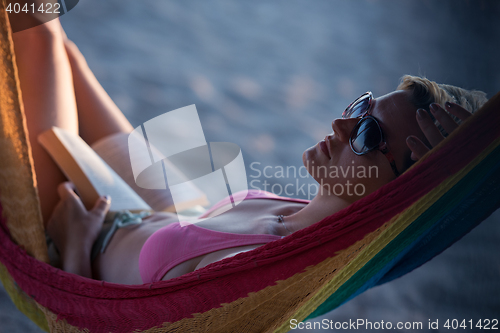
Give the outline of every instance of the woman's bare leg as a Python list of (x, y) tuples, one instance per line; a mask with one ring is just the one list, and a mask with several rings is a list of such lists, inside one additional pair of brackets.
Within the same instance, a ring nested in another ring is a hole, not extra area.
[(40, 145), (37, 140), (37, 136), (42, 132), (56, 126), (78, 134), (78, 119), (72, 74), (70, 65), (63, 41), (59, 20), (56, 19), (42, 25), (13, 34), (16, 60), (19, 76), (25, 113), (34, 162), (38, 189), (44, 223), (46, 224), (54, 207), (58, 203), (59, 197), (57, 193), (58, 184), (66, 180), (65, 177), (51, 158)]
[(41, 202), (43, 219), (46, 224), (54, 207), (58, 202), (57, 185), (67, 180), (52, 159), (39, 144), (37, 140), (38, 135), (53, 126), (63, 128), (77, 134), (90, 144), (106, 136), (120, 132), (129, 133), (133, 128), (96, 79), (76, 45), (66, 38), (58, 19), (55, 19), (42, 25), (16, 33), (13, 36), (17, 63), (25, 111), (37, 178), (37, 185)]
[(109, 135), (122, 132), (129, 133), (133, 130), (132, 126), (120, 110), (112, 100), (100, 84), (89, 67), (84, 57), (73, 42), (65, 37), (65, 45), (71, 67), (78, 111), (78, 116), (80, 136), (90, 145), (99, 140)]

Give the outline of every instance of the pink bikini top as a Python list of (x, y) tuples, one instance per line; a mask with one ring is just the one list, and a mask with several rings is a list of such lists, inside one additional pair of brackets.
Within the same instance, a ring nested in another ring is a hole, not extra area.
[[(281, 236), (264, 234), (239, 234), (216, 231), (200, 227), (194, 224), (190, 224), (182, 227), (179, 223), (172, 223), (154, 232), (146, 241), (141, 250), (139, 260), (139, 268), (142, 279), (144, 283), (149, 283), (160, 281), (167, 272), (174, 267), (192, 258), (227, 248), (258, 244), (264, 244), (281, 238)], [(268, 192), (256, 190), (249, 190), (248, 193), (244, 192), (239, 192), (234, 194), (235, 200), (240, 200), (246, 194), (245, 200), (254, 199), (270, 199), (304, 203), (308, 203), (308, 200), (296, 199), (278, 196)], [(229, 197), (215, 204), (210, 210), (203, 214), (200, 218), (205, 218), (213, 211), (231, 202)]]

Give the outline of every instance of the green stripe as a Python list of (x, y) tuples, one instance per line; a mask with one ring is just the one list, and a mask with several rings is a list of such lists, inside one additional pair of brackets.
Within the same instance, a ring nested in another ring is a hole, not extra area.
[(500, 170), (488, 177), (483, 177), (495, 168), (500, 169), (497, 165), (500, 160), (500, 145), (482, 161), (439, 199), (427, 210), (423, 213), (382, 250), (377, 254), (364, 266), (358, 271), (320, 306), (305, 319), (313, 318), (319, 316), (328, 312), (339, 306), (398, 255), (402, 251), (408, 246), (412, 244), (425, 231), (433, 226), (442, 216), (456, 207), (464, 198), (468, 196), (477, 184), (486, 182), (482, 187), (487, 187), (489, 178), (497, 176)]

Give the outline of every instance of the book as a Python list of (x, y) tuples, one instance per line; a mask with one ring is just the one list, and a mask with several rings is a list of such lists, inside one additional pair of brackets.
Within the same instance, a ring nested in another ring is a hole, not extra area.
[[(131, 168), (127, 143), (128, 133), (118, 133), (94, 143), (91, 147), (79, 136), (60, 128), (53, 127), (38, 136), (38, 141), (46, 150), (69, 180), (73, 182), (82, 201), (87, 209), (91, 209), (99, 197), (103, 195), (111, 195), (111, 201), (110, 214), (122, 210), (128, 210), (132, 212), (143, 211), (166, 211), (173, 212), (190, 208), (199, 205), (204, 205), (208, 203), (206, 197), (199, 189), (192, 185), (182, 198), (182, 202), (177, 201), (175, 205), (168, 189), (160, 190), (143, 189), (136, 185)], [(172, 172), (183, 178), (182, 172), (166, 161), (165, 165)]]

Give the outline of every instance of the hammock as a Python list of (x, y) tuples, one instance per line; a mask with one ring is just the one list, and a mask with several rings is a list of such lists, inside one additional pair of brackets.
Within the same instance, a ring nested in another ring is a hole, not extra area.
[(441, 252), (473, 228), (500, 206), (500, 130), (500, 94), (498, 94), (448, 138), (397, 179), (347, 208), (305, 229), (256, 249), (215, 263), (175, 279), (134, 286), (114, 284), (89, 279), (64, 272), (49, 265), (32, 163), (20, 98), (11, 37), (7, 21), (4, 16), (0, 21), (0, 213), (0, 279), (17, 307), (44, 330), (72, 332), (180, 332), (197, 331), (222, 332), (289, 331), (289, 319), (303, 320), (326, 313), (372, 286), (390, 281), (412, 270)]

